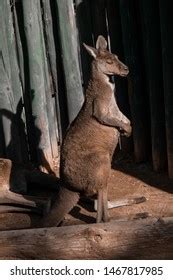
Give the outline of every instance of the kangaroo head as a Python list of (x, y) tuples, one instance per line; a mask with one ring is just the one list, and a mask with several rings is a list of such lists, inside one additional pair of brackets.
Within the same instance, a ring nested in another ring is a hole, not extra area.
[(124, 77), (128, 75), (129, 71), (128, 67), (119, 60), (117, 55), (110, 53), (107, 49), (107, 43), (104, 37), (100, 35), (97, 40), (96, 44), (96, 48), (94, 48), (85, 44), (83, 44), (86, 49), (90, 55), (94, 58), (93, 63), (96, 66), (97, 70), (107, 75), (117, 75), (122, 76)]

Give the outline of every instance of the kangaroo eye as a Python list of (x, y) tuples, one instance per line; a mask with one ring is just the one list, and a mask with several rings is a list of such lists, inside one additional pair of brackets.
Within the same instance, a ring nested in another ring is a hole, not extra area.
[(109, 64), (113, 64), (113, 60), (109, 59), (105, 61)]

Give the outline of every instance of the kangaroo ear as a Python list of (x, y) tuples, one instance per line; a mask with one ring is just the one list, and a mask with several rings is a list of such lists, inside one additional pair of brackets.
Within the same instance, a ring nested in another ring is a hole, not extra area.
[(96, 49), (106, 49), (107, 47), (107, 42), (103, 36), (101, 35), (99, 35), (97, 39), (96, 45)]
[(83, 44), (83, 45), (87, 51), (91, 56), (95, 58), (97, 56), (98, 52), (94, 47), (89, 46), (84, 43)]

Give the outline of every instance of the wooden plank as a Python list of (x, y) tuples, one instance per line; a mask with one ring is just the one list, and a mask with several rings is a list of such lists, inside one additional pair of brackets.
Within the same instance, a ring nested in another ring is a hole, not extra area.
[(0, 232), (0, 258), (3, 259), (55, 259), (172, 259), (173, 255), (173, 217), (161, 219), (151, 218), (142, 220), (119, 222), (113, 221), (109, 223), (86, 225), (53, 228), (45, 229), (47, 228), (22, 230), (6, 231)]
[(163, 1), (159, 1), (160, 11), (161, 34), (162, 48), (163, 71), (164, 89), (165, 112), (166, 124), (167, 149), (168, 163), (168, 170), (169, 176), (172, 180), (173, 178), (173, 144), (172, 146), (173, 140), (173, 105), (172, 107), (173, 101), (173, 93), (172, 95), (173, 90), (172, 75), (173, 55), (172, 51), (173, 49), (172, 32), (173, 34), (172, 15), (172, 1), (168, 0), (164, 5)]
[[(32, 162), (37, 163), (37, 155), (35, 143), (34, 124), (34, 120), (32, 114), (32, 110), (30, 94), (30, 77), (29, 62), (28, 49), (26, 37), (24, 27), (24, 18), (22, 2), (18, 0), (15, 4), (14, 15), (15, 32), (16, 36), (17, 46), (18, 61), (20, 70), (21, 77), (21, 81), (23, 88), (23, 97), (25, 116), (26, 121), (25, 124), (27, 133), (27, 137), (29, 154), (29, 158)], [(20, 39), (22, 43), (20, 47)], [(17, 23), (20, 22), (20, 24)]]
[(48, 127), (49, 131), (51, 148), (52, 158), (50, 163), (52, 171), (56, 174), (58, 173), (59, 157), (58, 144), (59, 138), (57, 126), (57, 122), (55, 114), (55, 100), (54, 95), (55, 97), (54, 90), (52, 81), (52, 77), (50, 69), (49, 57), (48, 52), (49, 52), (46, 33), (47, 27), (46, 20), (44, 16), (44, 12), (42, 17), (42, 11), (46, 11), (43, 8), (41, 11), (41, 8), (42, 8), (46, 7), (48, 11), (48, 5), (45, 5), (44, 6), (45, 1), (41, 1), (42, 5), (43, 5), (40, 9), (40, 11), (38, 14), (39, 18), (39, 22), (41, 35), (41, 42), (43, 53), (44, 76), (45, 76), (44, 82), (45, 86), (46, 106), (47, 115), (48, 119)]
[[(13, 14), (14, 29), (15, 33), (16, 43), (16, 48), (18, 63), (20, 71), (19, 72), (21, 83), (23, 91), (24, 91), (25, 87), (25, 81), (24, 64), (24, 58), (22, 42), (23, 43), (21, 40), (21, 36), (19, 28), (19, 19), (17, 15), (16, 1), (13, 6), (12, 14)], [(18, 3), (17, 5), (19, 5)]]
[(138, 2), (140, 10), (140, 21), (142, 29), (141, 35), (143, 44), (144, 60), (146, 72), (146, 82), (150, 100), (151, 128), (152, 155), (153, 167), (155, 171), (163, 170), (166, 166), (167, 161), (166, 150), (166, 143), (165, 122), (164, 101), (163, 86), (162, 63), (161, 45), (160, 34), (159, 9), (159, 4), (154, 0), (143, 0)]
[(62, 58), (65, 77), (66, 90), (67, 94), (67, 103), (69, 120), (70, 124), (74, 119), (78, 113), (82, 105), (84, 100), (82, 87), (78, 56), (78, 43), (76, 27), (74, 9), (72, 0), (60, 1), (56, 0), (57, 5), (58, 25), (60, 34), (61, 46)]
[(67, 99), (66, 89), (64, 71), (62, 57), (60, 37), (59, 30), (59, 25), (57, 19), (57, 6), (56, 1), (50, 1), (51, 12), (52, 18), (53, 29), (55, 46), (56, 50), (56, 58), (58, 81), (58, 98), (56, 98), (56, 102), (58, 103), (57, 110), (59, 105), (59, 113), (57, 112), (61, 117), (61, 127), (62, 139), (60, 139), (60, 142), (62, 142), (63, 137), (69, 124), (68, 116)]
[(53, 21), (51, 8), (51, 4), (49, 0), (42, 0), (43, 10), (43, 21), (45, 34), (45, 40), (47, 52), (47, 58), (49, 66), (51, 81), (53, 89), (52, 97), (53, 95), (54, 97), (54, 108), (54, 119), (56, 124), (58, 124), (58, 128), (56, 125), (56, 129), (55, 131), (57, 135), (57, 137), (61, 144), (62, 140), (61, 121), (61, 120), (59, 100), (58, 77), (57, 68), (57, 60), (56, 49), (54, 33), (53, 26)]
[(132, 116), (133, 135), (134, 143), (134, 150), (135, 158), (137, 162), (141, 162), (147, 159), (147, 157), (150, 151), (149, 150), (150, 130), (148, 122), (148, 108), (149, 106), (145, 90), (145, 82), (143, 74), (143, 65), (140, 46), (139, 41), (138, 26), (137, 19), (137, 13), (135, 9), (135, 4), (133, 0), (125, 1), (127, 0), (120, 0), (120, 10), (122, 27), (124, 51), (126, 63), (129, 67), (130, 73), (129, 71), (128, 79), (129, 95), (131, 112)]
[[(11, 123), (11, 143), (14, 144), (15, 149), (14, 150), (14, 154), (9, 157), (19, 162), (28, 162), (28, 158), (27, 139), (25, 131), (25, 124), (24, 126), (25, 119), (23, 113), (23, 106), (22, 102), (23, 90), (20, 75), (16, 47), (16, 40), (14, 30), (14, 26), (10, 3), (8, 0), (3, 0), (4, 4), (5, 16), (5, 24), (7, 40), (9, 56), (11, 73), (11, 77), (10, 81), (13, 94), (14, 98), (14, 103), (15, 115), (6, 115), (7, 118), (10, 117)], [(9, 147), (7, 147), (7, 156), (8, 154)]]
[(32, 113), (34, 124), (33, 130), (35, 138), (34, 144), (36, 148), (38, 164), (41, 169), (47, 172), (52, 172), (53, 161), (52, 156), (50, 137), (49, 130), (49, 125), (47, 113), (46, 100), (46, 96), (44, 64), (44, 49), (42, 37), (42, 33), (40, 19), (41, 9), (40, 5), (40, 1), (36, 0), (36, 1), (30, 0), (32, 1), (22, 1), (23, 9), (23, 14), (25, 33), (26, 37), (29, 62), (30, 91), (30, 100), (32, 108)]
[(11, 73), (10, 60), (8, 48), (8, 43), (7, 38), (5, 21), (4, 17), (5, 13), (5, 1), (7, 0), (4, 0), (0, 2), (0, 55), (0, 74), (1, 72), (0, 79), (1, 79), (0, 84), (0, 108), (1, 110), (0, 114), (1, 122), (2, 134), (4, 139), (2, 140), (5, 147), (5, 152), (4, 157), (5, 155), (7, 156), (16, 157), (21, 159), (21, 155), (19, 150), (16, 147), (16, 151), (14, 148), (14, 142), (11, 142), (11, 127), (12, 123), (11, 122), (12, 120), (6, 116), (4, 116), (4, 110), (13, 116), (14, 116), (15, 112), (15, 104), (14, 97), (11, 85)]
[[(0, 79), (0, 116), (1, 120), (2, 134), (4, 138), (5, 150), (5, 155), (11, 157), (13, 157), (15, 153), (14, 144), (14, 142), (11, 142), (11, 120), (12, 118), (6, 116), (6, 113), (11, 116), (13, 116), (14, 106), (14, 102), (12, 90), (8, 75), (7, 70), (5, 63), (5, 58), (3, 53), (1, 51), (0, 56), (0, 74), (1, 72)], [(8, 147), (8, 152), (7, 150)]]

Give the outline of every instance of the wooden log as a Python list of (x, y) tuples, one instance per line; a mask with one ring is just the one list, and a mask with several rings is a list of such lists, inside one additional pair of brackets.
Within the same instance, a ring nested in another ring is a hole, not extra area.
[(35, 142), (34, 144), (36, 148), (38, 164), (41, 169), (47, 172), (52, 172), (53, 161), (51, 147), (50, 137), (49, 130), (49, 126), (46, 103), (46, 94), (44, 64), (44, 48), (42, 34), (40, 18), (41, 10), (40, 3), (41, 2), (37, 0), (35, 1), (22, 1), (23, 9), (23, 13), (25, 33), (26, 37), (29, 62), (30, 91), (30, 96), (32, 107), (32, 114), (34, 122), (34, 128)]
[(133, 0), (125, 1), (127, 0), (120, 0), (120, 12), (121, 18), (123, 39), (124, 51), (127, 66), (129, 67), (128, 83), (129, 91), (129, 95), (130, 105), (132, 117), (133, 135), (134, 143), (134, 150), (135, 158), (137, 162), (141, 162), (147, 159), (149, 152), (150, 130), (148, 122), (148, 109), (149, 105), (145, 91), (145, 82), (143, 74), (143, 65), (141, 51), (139, 41), (137, 17), (135, 6), (136, 5)]
[(138, 2), (140, 13), (140, 21), (142, 29), (141, 33), (143, 46), (144, 58), (144, 62), (146, 71), (146, 78), (147, 90), (149, 94), (150, 102), (151, 135), (152, 153), (152, 157), (153, 167), (155, 171), (163, 170), (166, 166), (167, 161), (166, 150), (166, 142), (165, 121), (164, 102), (163, 85), (162, 62), (161, 45), (160, 34), (159, 11), (159, 3), (156, 4), (155, 0), (143, 0)]
[(151, 218), (142, 220), (123, 222), (117, 222), (113, 221), (109, 223), (99, 224), (85, 225), (56, 228), (48, 228), (8, 231), (0, 232), (0, 258), (3, 259), (72, 259), (172, 259), (173, 255), (173, 217), (161, 219)]
[(167, 146), (168, 168), (169, 177), (173, 180), (173, 144), (172, 146), (173, 140), (173, 111), (172, 107), (173, 101), (173, 96), (172, 94), (173, 90), (172, 75), (173, 53), (172, 54), (173, 46), (173, 42), (170, 38), (172, 37), (173, 28), (172, 21), (172, 1), (170, 0), (166, 1), (165, 6), (162, 0), (159, 1), (160, 11), (160, 21), (161, 33), (162, 51), (163, 69), (164, 91), (165, 112), (166, 124), (166, 130)]
[(15, 205), (1, 205), (0, 203), (0, 214), (5, 213), (36, 213), (40, 215), (42, 215), (42, 213), (41, 209), (40, 209), (36, 207), (31, 208), (16, 206), (18, 205), (13, 206)]
[(0, 231), (11, 230), (22, 229), (31, 228), (37, 228), (40, 222), (40, 215), (37, 214), (39, 213), (21, 212), (15, 212), (11, 213), (0, 213)]
[(67, 102), (69, 121), (71, 123), (77, 115), (82, 105), (84, 100), (81, 79), (79, 64), (78, 53), (78, 48), (77, 43), (78, 45), (77, 33), (75, 19), (74, 9), (72, 0), (62, 1), (56, 0), (57, 5), (58, 23), (61, 45), (62, 58), (65, 77), (66, 90), (67, 94)]
[(43, 210), (43, 213), (46, 214), (48, 213), (50, 209), (51, 203), (50, 199), (45, 200), (47, 199), (41, 197), (37, 197), (28, 195), (23, 195), (15, 193), (8, 191), (3, 191), (1, 188), (0, 191), (0, 205), (4, 205), (6, 204), (15, 206), (16, 205), (20, 205), (24, 207), (37, 208)]

